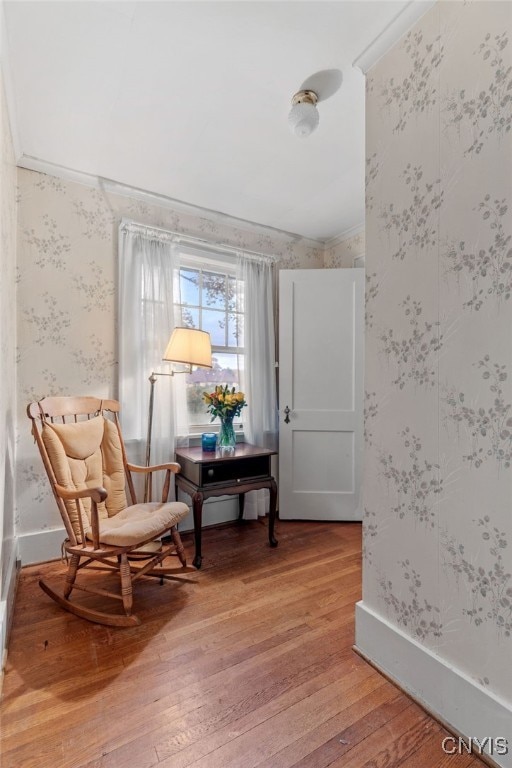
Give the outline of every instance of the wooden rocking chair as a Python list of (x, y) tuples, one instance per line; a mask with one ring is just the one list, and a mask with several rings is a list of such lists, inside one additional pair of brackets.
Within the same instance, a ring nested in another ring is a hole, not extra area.
[[(139, 618), (132, 614), (132, 583), (144, 576), (153, 576), (162, 580), (172, 578), (172, 573), (187, 571), (183, 546), (176, 525), (188, 512), (187, 504), (179, 502), (167, 502), (172, 474), (180, 471), (179, 463), (171, 463), (148, 467), (135, 466), (127, 462), (118, 416), (120, 409), (118, 401), (97, 399), (92, 397), (50, 397), (30, 404), (26, 410), (32, 423), (32, 433), (37, 444), (67, 533), (63, 548), (70, 560), (62, 592), (56, 592), (42, 580), (38, 583), (44, 591), (63, 608), (81, 617), (97, 623), (115, 626), (131, 626), (140, 624)], [(121, 601), (125, 613), (108, 613), (71, 601), (70, 596), (74, 589)], [(87, 567), (99, 570), (111, 569), (119, 572), (121, 589), (117, 593), (96, 587), (85, 577), (78, 582), (77, 573)], [(149, 502), (137, 503), (132, 472), (149, 474)], [(157, 470), (166, 471), (161, 502), (151, 502), (151, 473)], [(178, 556), (183, 568), (164, 567), (163, 560), (170, 554)], [(132, 505), (127, 504), (125, 489), (127, 483)], [(163, 545), (161, 537), (170, 535), (171, 542)]]

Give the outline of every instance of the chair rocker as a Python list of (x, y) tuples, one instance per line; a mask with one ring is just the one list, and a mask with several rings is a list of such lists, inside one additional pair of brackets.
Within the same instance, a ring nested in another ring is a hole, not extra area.
[[(172, 474), (180, 471), (180, 465), (173, 462), (150, 467), (128, 464), (119, 423), (119, 402), (112, 400), (102, 400), (91, 397), (49, 397), (28, 405), (27, 412), (32, 424), (32, 433), (38, 446), (67, 534), (63, 546), (69, 564), (62, 591), (55, 591), (43, 580), (39, 580), (40, 587), (63, 608), (78, 616), (97, 623), (115, 626), (133, 626), (141, 623), (139, 618), (132, 614), (133, 583), (144, 576), (153, 576), (162, 580), (176, 578), (171, 574), (188, 572), (183, 546), (176, 525), (188, 514), (188, 506), (180, 502), (167, 502)], [(71, 600), (74, 589), (122, 602), (124, 613), (108, 613)], [(85, 574), (79, 581), (76, 576), (83, 570), (117, 571), (120, 576), (120, 590), (115, 592), (95, 586)], [(143, 503), (137, 503), (132, 473), (147, 473), (148, 499)], [(161, 502), (151, 502), (152, 473), (158, 470), (166, 471)], [(178, 556), (182, 567), (172, 568), (163, 562), (170, 555)], [(126, 485), (132, 504), (127, 504)]]

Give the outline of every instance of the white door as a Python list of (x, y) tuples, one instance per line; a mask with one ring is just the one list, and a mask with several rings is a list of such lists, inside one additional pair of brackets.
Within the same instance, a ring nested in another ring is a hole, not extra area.
[(363, 454), (363, 401), (364, 319), (364, 269), (280, 270), (279, 315), (279, 517), (285, 519), (332, 520), (361, 520), (360, 495)]

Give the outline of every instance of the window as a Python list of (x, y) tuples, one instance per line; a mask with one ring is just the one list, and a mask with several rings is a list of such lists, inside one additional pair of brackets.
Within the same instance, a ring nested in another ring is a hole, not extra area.
[[(152, 391), (155, 395), (155, 417), (152, 422), (152, 462), (159, 463), (168, 460), (169, 446), (188, 434), (219, 428), (209, 419), (202, 394), (219, 384), (228, 384), (245, 392), (250, 406), (242, 411), (246, 438), (262, 446), (277, 429), (274, 362), (273, 269), (272, 259), (245, 253), (234, 255), (231, 248), (221, 249), (187, 239), (181, 240), (171, 233), (134, 222), (122, 222), (120, 226), (119, 249), (119, 399), (124, 406), (123, 429), (126, 438), (143, 448), (148, 422), (148, 399)], [(181, 324), (211, 332), (214, 369), (199, 369), (193, 373), (169, 378), (170, 365), (161, 360), (172, 326)], [(148, 389), (149, 372), (162, 376), (156, 388)], [(251, 341), (249, 358), (247, 343), (249, 336)]]
[[(187, 250), (180, 254), (179, 283), (179, 301), (175, 306), (175, 324), (210, 332), (213, 369), (199, 368), (187, 375), (187, 401), (190, 432), (201, 432), (208, 426), (210, 417), (206, 412), (202, 392), (212, 390), (216, 385), (225, 384), (241, 390), (244, 365), (244, 308), (243, 283), (236, 278), (236, 269), (232, 261), (196, 255)], [(240, 426), (242, 420), (240, 416), (236, 421)]]

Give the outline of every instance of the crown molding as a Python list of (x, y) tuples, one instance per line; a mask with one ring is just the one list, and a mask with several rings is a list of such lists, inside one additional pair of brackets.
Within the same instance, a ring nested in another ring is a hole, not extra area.
[(233, 227), (248, 230), (254, 233), (273, 236), (278, 236), (302, 242), (311, 247), (323, 248), (323, 240), (310, 238), (294, 233), (236, 217), (217, 211), (198, 206), (163, 195), (135, 187), (99, 176), (78, 171), (31, 156), (22, 155), (17, 161), (18, 167), (38, 172), (98, 189), (108, 193), (136, 199), (145, 203), (184, 213)]
[(352, 66), (358, 69), (365, 75), (395, 44), (420, 18), (436, 4), (437, 0), (411, 0), (391, 21), (383, 30), (362, 52), (353, 62)]
[(21, 154), (17, 161), (17, 166), (24, 169), (37, 172), (97, 189), (103, 188), (102, 179), (98, 176), (78, 171), (34, 157), (29, 155)]
[(350, 228), (345, 230), (337, 235), (325, 241), (324, 244), (325, 249), (331, 248), (336, 246), (348, 240), (365, 231), (365, 226), (364, 221)]

